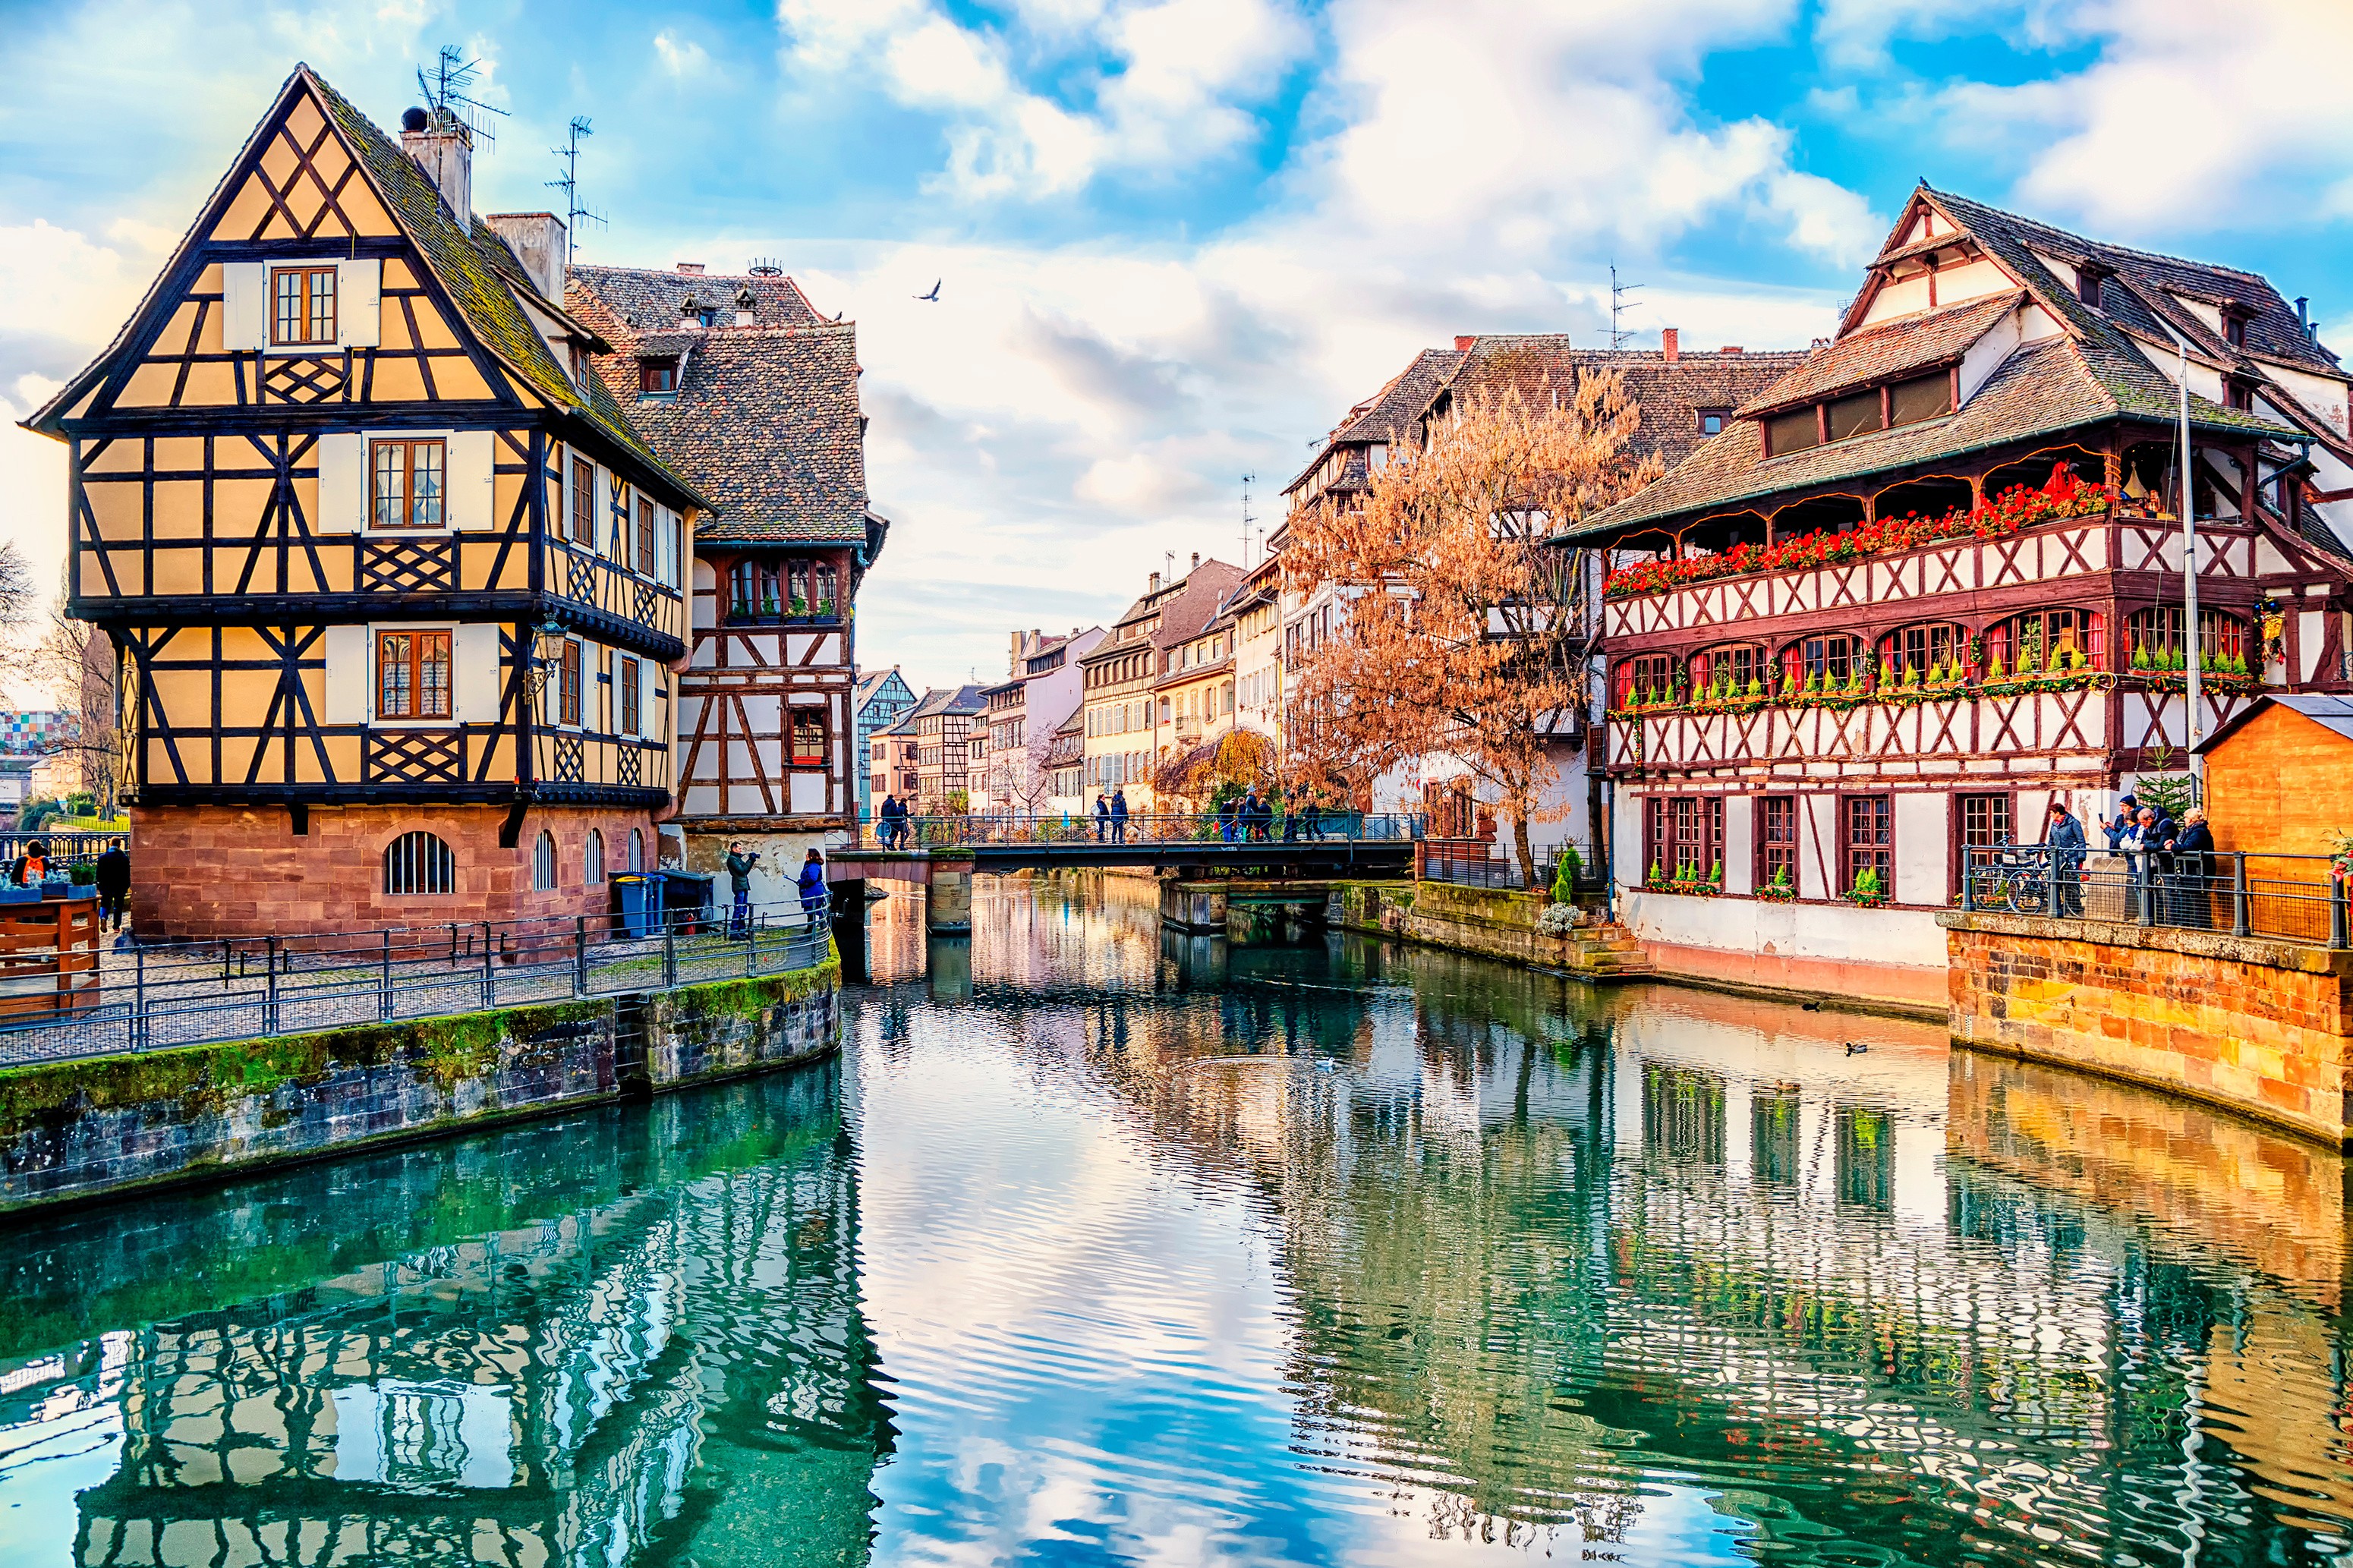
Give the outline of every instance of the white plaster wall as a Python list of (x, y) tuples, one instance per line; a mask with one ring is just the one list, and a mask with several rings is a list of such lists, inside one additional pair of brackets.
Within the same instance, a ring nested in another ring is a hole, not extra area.
[(1837, 797), (1825, 794), (1802, 794), (1799, 795), (1798, 887), (1799, 898), (1824, 899), (1831, 897), (1833, 890), (1828, 884), (1829, 878), (1835, 875), (1839, 860), (1836, 845)]
[(1734, 894), (1752, 893), (1755, 877), (1755, 798), (1745, 795), (1732, 795), (1725, 800), (1725, 891)]
[[(2266, 362), (2265, 371), (2330, 426), (2331, 432), (2340, 437), (2353, 433), (2348, 423), (2348, 391), (2345, 382)], [(2327, 484), (2322, 488), (2337, 488)]]
[(1780, 904), (1731, 897), (1704, 898), (1650, 893), (1635, 888), (1623, 894), (1621, 920), (1637, 939), (1731, 952), (1847, 963), (1894, 963), (1943, 970), (1947, 963), (1945, 934), (1929, 910), (1863, 909), (1841, 903)]
[(1961, 402), (1965, 405), (2018, 347), (2021, 337), (2020, 311), (2008, 312), (1965, 352), (1960, 368), (1959, 393)]
[(1941, 793), (1896, 793), (1893, 797), (1895, 897), (1901, 902), (1927, 904), (1943, 903), (1947, 897), (1948, 798)]
[(1621, 790), (1613, 795), (1611, 840), (1615, 860), (1615, 875), (1618, 885), (1624, 889), (1639, 889), (1647, 869), (1642, 861), (1644, 853), (1642, 838), (1643, 816), (1641, 797)]
[(1942, 268), (1937, 275), (1936, 292), (1939, 309), (1988, 295), (2010, 290), (2018, 287), (2017, 281), (1992, 261), (1981, 258), (1959, 266)]

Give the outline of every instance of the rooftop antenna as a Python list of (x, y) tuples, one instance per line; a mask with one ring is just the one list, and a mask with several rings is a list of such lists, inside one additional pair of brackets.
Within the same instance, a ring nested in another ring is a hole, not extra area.
[(1635, 335), (1631, 331), (1620, 331), (1619, 324), (1621, 310), (1626, 300), (1644, 286), (1638, 284), (1621, 285), (1613, 260), (1609, 267), (1610, 285), (1610, 346), (1613, 351), (1623, 347), (1628, 340)]
[(421, 66), (417, 69), (419, 88), (430, 110), (465, 124), (473, 138), (486, 143), (495, 142), (488, 123), (488, 116), (506, 117), (507, 111), (483, 102), (472, 95), (480, 60), (466, 60), (457, 46), (444, 45), (438, 50), (436, 63), (430, 71)]
[(1245, 473), (1241, 478), (1242, 489), (1241, 503), (1241, 563), (1246, 570), (1250, 564), (1251, 533), (1254, 519), (1250, 510), (1250, 487), (1255, 478), (1254, 473)]
[(603, 226), (607, 222), (605, 216), (581, 205), (577, 195), (576, 163), (582, 139), (593, 134), (590, 121), (586, 116), (574, 116), (569, 122), (566, 145), (550, 150), (561, 162), (564, 172), (559, 178), (545, 183), (548, 187), (563, 190), (566, 199), (567, 264), (575, 253), (580, 226), (584, 221)]

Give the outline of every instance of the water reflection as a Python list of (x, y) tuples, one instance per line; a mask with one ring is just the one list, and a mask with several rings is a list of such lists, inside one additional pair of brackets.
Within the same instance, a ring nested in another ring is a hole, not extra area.
[(871, 1474), (890, 1443), (856, 1288), (856, 1191), (832, 1068), (670, 1100), (63, 1219), (15, 1236), (0, 1263), (0, 1562), (102, 1564), (329, 1563), (363, 1562), (827, 1563), (866, 1560)]
[[(896, 1175), (869, 1169), (870, 1299), (899, 1392), (902, 1450), (879, 1483), (886, 1557), (1086, 1555), (1197, 1561), (1449, 1562), (1530, 1550), (1643, 1563), (2353, 1563), (2344, 1295), (2346, 1164), (2337, 1156), (2163, 1097), (1946, 1049), (1938, 1030), (1671, 991), (1591, 993), (1559, 979), (1348, 938), (1134, 941), (1150, 889), (1110, 879), (1075, 892), (984, 891), (971, 958), (972, 1003), (952, 1016), (872, 994), (860, 1117), (865, 1149), (923, 1152)], [(951, 1127), (989, 1146), (987, 1156), (943, 1153)]]
[(20, 1226), (0, 1248), (0, 1563), (987, 1563), (999, 1561), (1450, 1564), (1511, 1556), (1635, 1563), (2353, 1564), (2353, 1392), (2347, 1389), (2347, 1162), (2162, 1096), (1946, 1049), (1938, 1031), (1667, 990), (1593, 993), (1560, 978), (1253, 919), (1241, 942), (1162, 931), (1145, 881), (981, 882), (970, 940), (927, 940), (918, 893), (871, 909), (843, 1065)]

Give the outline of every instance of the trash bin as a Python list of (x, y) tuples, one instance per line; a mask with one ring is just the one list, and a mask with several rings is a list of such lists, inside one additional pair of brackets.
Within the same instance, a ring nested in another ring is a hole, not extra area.
[(657, 879), (641, 874), (625, 873), (610, 878), (616, 910), (623, 933), (630, 939), (642, 939), (653, 935), (660, 914), (660, 883)]
[(681, 934), (699, 934), (707, 930), (712, 918), (713, 876), (666, 868), (659, 874), (661, 881), (660, 905), (664, 917)]

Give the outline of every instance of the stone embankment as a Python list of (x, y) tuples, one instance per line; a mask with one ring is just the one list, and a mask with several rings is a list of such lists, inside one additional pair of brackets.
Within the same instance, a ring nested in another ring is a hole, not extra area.
[(2102, 921), (2063, 921), (2031, 916), (1954, 911), (1937, 916), (1948, 938), (1951, 1035), (1957, 1044), (2118, 1077), (2228, 1108), (2345, 1148), (2353, 1147), (2353, 952), (2216, 932)]
[(1562, 934), (1543, 931), (1539, 921), (1549, 900), (1544, 895), (1522, 890), (1466, 887), (1442, 881), (1399, 881), (1336, 882), (1327, 895), (1324, 918), (1334, 928), (1390, 935), (1420, 943), (1562, 972), (1596, 983), (1651, 978), (1639, 944), (1622, 928), (1606, 922), (1582, 925)]
[(477, 1127), (816, 1060), (839, 1048), (839, 960), (830, 955), (820, 966), (777, 975), (316, 1033), (38, 1064), (0, 1071), (0, 1215)]

